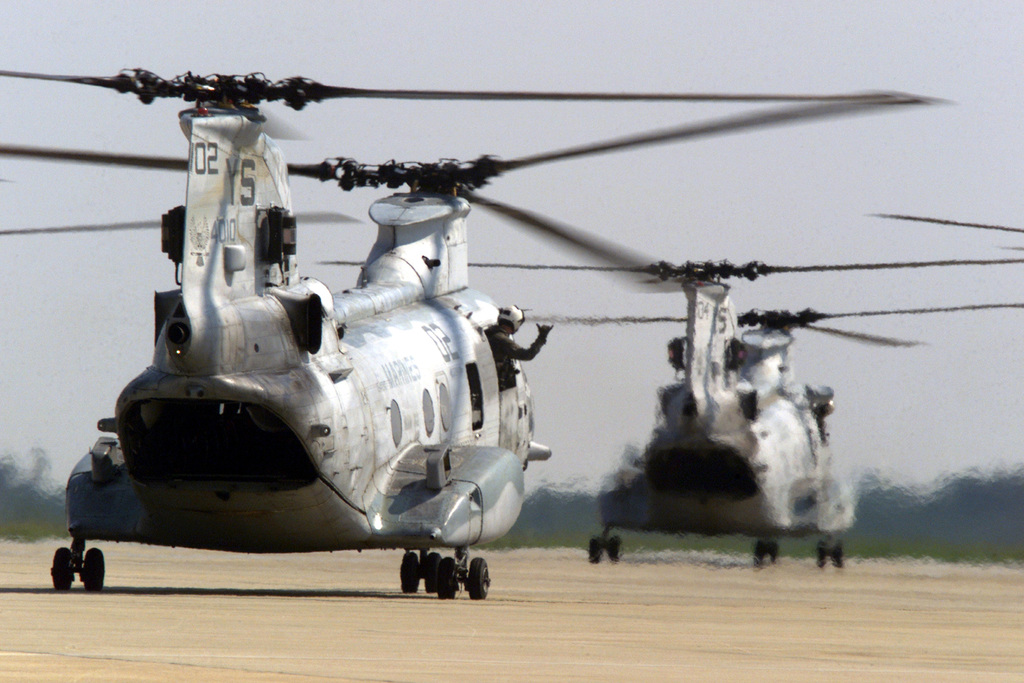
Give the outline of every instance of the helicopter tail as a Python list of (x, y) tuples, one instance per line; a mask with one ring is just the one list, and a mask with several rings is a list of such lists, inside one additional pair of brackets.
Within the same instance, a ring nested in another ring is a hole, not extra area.
[(718, 408), (715, 397), (726, 389), (729, 371), (735, 369), (733, 356), (736, 325), (736, 318), (726, 285), (695, 282), (683, 285), (688, 301), (686, 348), (684, 350), (685, 366), (685, 384), (689, 392), (683, 412), (692, 415), (705, 414)]

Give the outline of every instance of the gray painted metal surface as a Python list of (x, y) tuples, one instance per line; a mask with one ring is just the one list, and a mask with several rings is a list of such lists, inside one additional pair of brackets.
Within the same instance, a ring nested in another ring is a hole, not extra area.
[(852, 526), (854, 510), (852, 492), (833, 476), (824, 418), (831, 412), (833, 393), (831, 388), (798, 384), (793, 379), (789, 332), (761, 328), (737, 336), (734, 310), (725, 285), (692, 283), (684, 287), (689, 300), (683, 381), (661, 390), (661, 415), (645, 451), (621, 464), (598, 496), (601, 518), (607, 527), (674, 533), (737, 534), (763, 538), (820, 534), (830, 539)]
[[(300, 277), (294, 255), (286, 167), (279, 149), (262, 133), (260, 117), (234, 110), (189, 110), (181, 115), (182, 128), (191, 143), (187, 198), (181, 234), (182, 253), (168, 253), (179, 265), (181, 289), (157, 295), (157, 335), (153, 363), (123, 389), (116, 406), (117, 441), (101, 442), (72, 473), (67, 486), (68, 527), (75, 540), (115, 540), (245, 552), (288, 552), (386, 547), (463, 547), (501, 537), (514, 524), (522, 505), (526, 461), (551, 454), (533, 441), (533, 405), (523, 372), (514, 388), (499, 393), (495, 364), (484, 330), (496, 321), (498, 307), (487, 295), (468, 289), (465, 219), (469, 203), (451, 196), (412, 193), (381, 199), (369, 210), (380, 231), (355, 287), (335, 293), (316, 280)], [(428, 456), (443, 451), (449, 468), (428, 481)]]

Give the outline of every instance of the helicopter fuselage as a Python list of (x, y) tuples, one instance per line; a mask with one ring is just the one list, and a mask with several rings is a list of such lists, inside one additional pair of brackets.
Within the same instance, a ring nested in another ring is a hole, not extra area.
[(826, 387), (811, 387), (793, 382), (788, 350), (793, 338), (786, 331), (762, 329), (735, 336), (735, 317), (724, 285), (695, 283), (685, 288), (690, 300), (683, 382), (662, 389), (660, 419), (644, 452), (626, 461), (599, 497), (604, 526), (666, 533), (735, 534), (764, 538), (822, 533), (832, 537), (852, 524), (852, 500), (831, 474), (831, 459), (824, 419), (831, 412), (832, 390)]
[(68, 529), (75, 540), (109, 540), (249, 552), (290, 552), (382, 547), (465, 547), (500, 537), (513, 525), (521, 509), (526, 462), (550, 456), (550, 450), (532, 443), (534, 405), (522, 371), (513, 386), (499, 391), (495, 361), (484, 331), (497, 320), (497, 307), (489, 297), (468, 288), (465, 225), (468, 203), (453, 196), (415, 193), (379, 200), (370, 211), (380, 230), (356, 287), (333, 295), (320, 281), (298, 277), (285, 166), (275, 145), (260, 132), (260, 117), (254, 112), (197, 109), (182, 113), (182, 126), (191, 141), (187, 205), (164, 216), (164, 247), (180, 274), (180, 289), (156, 294), (156, 347), (153, 364), (121, 391), (114, 421), (101, 421), (120, 438), (102, 438), (68, 479)]

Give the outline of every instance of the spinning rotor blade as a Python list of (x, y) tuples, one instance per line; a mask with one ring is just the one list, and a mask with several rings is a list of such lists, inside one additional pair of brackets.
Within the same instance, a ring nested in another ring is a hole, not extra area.
[(626, 325), (670, 323), (687, 322), (687, 317), (663, 316), (622, 316), (618, 317), (596, 316), (588, 316), (530, 315), (530, 321), (539, 323), (577, 325), (590, 326), (615, 325), (621, 326)]
[(1024, 303), (1005, 303), (1001, 304), (979, 304), (949, 307), (943, 307), (865, 311), (845, 313), (822, 313), (809, 308), (798, 312), (774, 310), (765, 311), (756, 309), (738, 316), (737, 321), (739, 326), (761, 326), (778, 329), (784, 329), (794, 327), (806, 327), (822, 320), (843, 318), (900, 315), (916, 315), (938, 313), (1003, 309), (1024, 309)]
[(551, 237), (598, 259), (624, 269), (635, 268), (645, 260), (637, 254), (631, 253), (623, 247), (588, 234), (580, 230), (534, 213), (492, 200), (470, 192), (465, 192), (461, 195), (468, 200), (530, 228), (542, 235)]
[(1019, 228), (986, 224), (972, 223), (933, 218), (893, 214), (870, 214), (875, 217), (899, 220), (923, 222), (945, 225), (974, 228), (998, 231), (1024, 233), (1024, 229)]
[[(80, 163), (96, 165), (108, 165), (157, 170), (188, 171), (188, 160), (175, 157), (168, 157), (101, 152), (0, 144), (0, 156), (12, 156), (47, 161)], [(288, 164), (289, 172), (292, 173), (293, 167), (301, 169), (307, 168), (307, 165), (296, 165)], [(298, 171), (295, 175), (301, 175)]]
[(72, 150), (14, 145), (0, 145), (0, 155), (20, 157), (43, 160), (104, 165), (123, 166), (158, 170), (188, 171), (188, 160), (179, 158)]
[(551, 219), (512, 206), (488, 199), (467, 191), (459, 194), (469, 201), (489, 209), (535, 231), (540, 234), (560, 242), (597, 260), (625, 270), (638, 270), (647, 259), (641, 255), (613, 242), (599, 238), (567, 225), (558, 223)]
[(902, 94), (877, 94), (863, 99), (838, 101), (773, 109), (656, 131), (507, 160), (485, 155), (472, 162), (448, 160), (435, 163), (405, 163), (389, 162), (377, 165), (363, 164), (349, 158), (340, 157), (326, 160), (320, 164), (289, 167), (294, 174), (326, 181), (334, 180), (346, 191), (359, 187), (375, 187), (386, 186), (393, 189), (406, 185), (415, 188), (444, 193), (454, 190), (469, 191), (477, 189), (503, 173), (550, 162), (636, 148), (786, 124), (792, 122), (814, 120), (869, 112), (885, 106), (929, 104), (935, 100)]
[[(575, 265), (540, 264), (494, 263), (472, 263), (468, 265), (474, 268), (497, 269), (542, 270), (585, 271), (614, 272), (637, 272), (637, 269), (615, 266), (597, 266)], [(319, 261), (318, 265), (355, 266), (362, 266), (366, 262), (362, 261), (330, 260), (332, 261)]]
[(291, 108), (300, 109), (308, 103), (332, 99), (381, 99), (467, 101), (611, 101), (671, 102), (678, 101), (701, 102), (847, 102), (872, 101), (891, 95), (884, 93), (859, 93), (824, 95), (800, 94), (786, 94), (642, 93), (558, 92), (523, 91), (476, 91), (401, 89), (368, 89), (325, 85), (304, 77), (294, 77), (272, 82), (260, 73), (241, 75), (213, 74), (199, 77), (190, 72), (168, 80), (142, 69), (128, 69), (113, 77), (54, 75), (0, 70), (0, 76), (98, 86), (136, 95), (146, 104), (159, 97), (170, 97), (193, 101), (215, 102), (222, 100), (238, 103), (258, 104), (264, 101), (284, 100)]
[[(953, 260), (864, 264), (851, 264), (800, 266), (772, 266), (755, 261), (744, 264), (732, 264), (728, 261), (688, 262), (682, 266), (661, 262), (640, 267), (632, 266), (604, 266), (565, 264), (481, 263), (469, 263), (470, 267), (497, 269), (530, 270), (554, 270), (578, 272), (594, 271), (601, 272), (639, 272), (658, 276), (652, 282), (687, 279), (706, 280), (717, 280), (743, 276), (751, 281), (766, 274), (896, 269), (954, 266), (1022, 264), (1024, 259), (961, 259)], [(320, 261), (320, 265), (363, 265), (362, 261)]]
[(890, 347), (905, 348), (923, 345), (923, 342), (913, 341), (849, 331), (833, 328), (814, 325), (806, 325), (804, 329), (809, 329), (815, 331), (849, 340), (870, 345)]
[[(101, 232), (107, 232), (142, 229), (159, 229), (162, 223), (158, 220), (141, 221), (70, 226), (0, 230), (0, 236), (42, 234)], [(330, 212), (312, 212), (310, 213), (300, 213), (295, 216), (302, 224), (352, 223), (361, 222), (356, 219), (343, 214)]]
[(880, 94), (873, 97), (855, 101), (844, 101), (783, 108), (728, 117), (698, 124), (689, 124), (673, 128), (549, 152), (498, 163), (501, 170), (513, 170), (548, 162), (683, 140), (692, 139), (779, 125), (796, 121), (821, 119), (868, 112), (881, 107), (896, 105), (927, 104), (930, 100), (910, 95), (898, 94)]

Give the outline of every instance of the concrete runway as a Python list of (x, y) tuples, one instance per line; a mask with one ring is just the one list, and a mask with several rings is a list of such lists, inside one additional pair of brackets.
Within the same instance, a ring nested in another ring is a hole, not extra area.
[(811, 562), (784, 558), (774, 567), (754, 571), (748, 558), (696, 553), (627, 554), (619, 564), (590, 565), (583, 550), (484, 551), (493, 582), (487, 601), (444, 601), (422, 594), (403, 596), (398, 587), (399, 551), (277, 556), (255, 556), (101, 543), (107, 562), (106, 588), (88, 595), (78, 582), (68, 594), (54, 592), (48, 570), (56, 543), (0, 543), (0, 681), (76, 681), (509, 680), (896, 680), (1024, 680), (1024, 567), (950, 565), (930, 562), (850, 561), (844, 570), (818, 570)]

